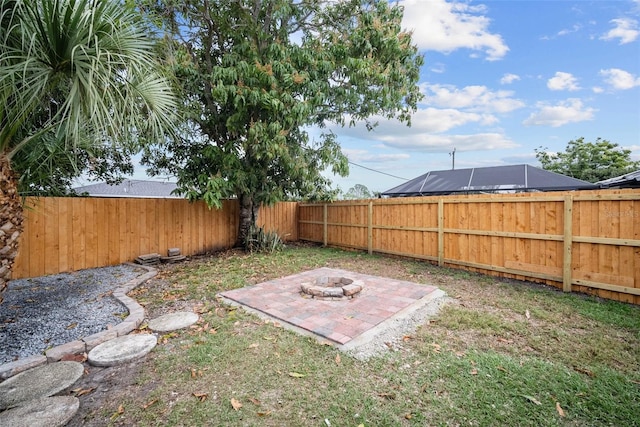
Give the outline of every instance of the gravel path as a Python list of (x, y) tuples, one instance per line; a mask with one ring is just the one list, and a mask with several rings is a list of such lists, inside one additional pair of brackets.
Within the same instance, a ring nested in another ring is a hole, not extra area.
[(147, 270), (130, 265), (124, 265), (91, 269), (27, 279), (21, 279), (10, 281), (4, 295), (4, 302), (0, 304), (0, 364), (33, 355), (42, 354), (49, 348), (69, 342), (107, 329), (108, 325), (115, 325), (121, 322), (127, 314), (126, 308), (111, 296), (112, 291), (132, 279), (146, 272)]

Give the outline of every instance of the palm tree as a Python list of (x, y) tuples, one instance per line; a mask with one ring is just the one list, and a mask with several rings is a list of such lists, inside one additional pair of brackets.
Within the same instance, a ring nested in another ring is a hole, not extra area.
[(0, 0), (0, 303), (18, 250), (18, 240), (22, 231), (23, 207), (17, 188), (19, 178), (12, 167), (12, 158), (35, 144), (56, 142), (72, 158), (81, 150), (113, 144), (140, 144), (147, 138), (159, 138), (172, 127), (175, 99), (169, 83), (159, 72), (160, 68), (153, 53), (153, 41), (136, 11), (119, 0)]

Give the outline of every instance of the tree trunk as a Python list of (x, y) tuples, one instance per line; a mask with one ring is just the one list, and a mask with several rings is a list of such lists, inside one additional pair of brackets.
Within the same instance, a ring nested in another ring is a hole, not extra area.
[(11, 168), (10, 162), (5, 153), (0, 154), (0, 304), (3, 300), (3, 294), (11, 277), (12, 268), (18, 252), (19, 237), (23, 230), (23, 207), (17, 189), (17, 177)]
[(238, 194), (239, 208), (239, 226), (237, 239), (235, 245), (237, 247), (244, 247), (245, 241), (251, 227), (251, 226), (255, 226), (257, 218), (259, 206), (258, 204), (254, 203), (252, 195), (244, 193)]

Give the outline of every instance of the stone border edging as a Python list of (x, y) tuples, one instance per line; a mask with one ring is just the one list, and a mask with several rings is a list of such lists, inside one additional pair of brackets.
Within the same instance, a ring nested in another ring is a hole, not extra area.
[(81, 354), (89, 351), (98, 345), (109, 340), (125, 335), (137, 328), (143, 322), (145, 315), (144, 308), (136, 301), (126, 294), (144, 282), (156, 276), (158, 271), (153, 267), (126, 262), (125, 264), (147, 270), (147, 272), (135, 278), (130, 280), (113, 291), (112, 296), (126, 307), (129, 313), (123, 321), (110, 329), (96, 333), (74, 341), (54, 347), (46, 351), (44, 355), (35, 355), (0, 365), (0, 381), (3, 381), (19, 373), (38, 366), (59, 361), (65, 356)]

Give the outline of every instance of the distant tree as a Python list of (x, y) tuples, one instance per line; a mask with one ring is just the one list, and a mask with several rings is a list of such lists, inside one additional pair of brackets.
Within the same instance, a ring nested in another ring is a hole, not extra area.
[(386, 0), (184, 0), (145, 0), (142, 8), (158, 17), (168, 35), (168, 52), (172, 53), (174, 70), (180, 84), (188, 119), (179, 137), (163, 141), (148, 150), (143, 160), (152, 173), (169, 173), (177, 176), (179, 191), (191, 200), (203, 200), (210, 206), (220, 206), (222, 198), (235, 197), (239, 200), (239, 226), (236, 245), (242, 245), (261, 205), (289, 198), (327, 198), (330, 181), (321, 173), (327, 169), (344, 176), (348, 171), (348, 162), (332, 132), (325, 132), (313, 141), (307, 133), (309, 126), (325, 127), (329, 123), (345, 124), (374, 117), (397, 118), (408, 123), (421, 95), (417, 84), (422, 60), (409, 32), (401, 30), (403, 8)]
[(535, 149), (536, 157), (541, 164), (543, 169), (569, 176), (593, 183), (640, 169), (640, 162), (631, 160), (631, 151), (620, 148), (617, 144), (598, 138), (593, 142), (585, 142), (583, 137), (569, 142), (565, 151), (556, 153), (549, 153), (547, 148), (542, 147)]
[(373, 193), (363, 184), (357, 184), (353, 187), (352, 187), (344, 194), (343, 199), (348, 200), (369, 199), (374, 197)]

